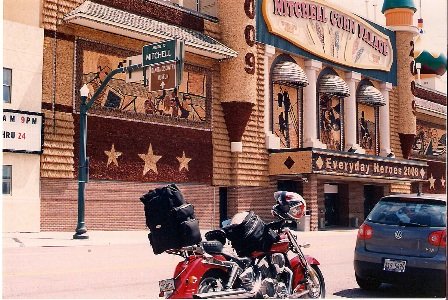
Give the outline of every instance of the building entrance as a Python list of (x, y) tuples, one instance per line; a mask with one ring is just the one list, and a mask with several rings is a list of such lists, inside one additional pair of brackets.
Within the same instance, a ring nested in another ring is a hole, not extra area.
[(326, 184), (324, 185), (325, 212), (325, 226), (328, 226), (339, 225), (339, 200), (338, 185)]
[(364, 218), (368, 217), (367, 216), (379, 200), (380, 198), (384, 196), (384, 188), (381, 186), (369, 185), (365, 185), (364, 188)]

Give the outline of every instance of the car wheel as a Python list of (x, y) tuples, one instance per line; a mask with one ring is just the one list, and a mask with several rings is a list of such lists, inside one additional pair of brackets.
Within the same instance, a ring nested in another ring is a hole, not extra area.
[(366, 290), (374, 290), (378, 289), (381, 284), (381, 282), (377, 280), (371, 279), (364, 279), (355, 274), (357, 284), (363, 289)]

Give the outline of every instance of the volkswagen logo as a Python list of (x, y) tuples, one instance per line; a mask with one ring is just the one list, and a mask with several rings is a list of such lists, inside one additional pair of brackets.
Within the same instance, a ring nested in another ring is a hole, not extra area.
[(395, 233), (395, 238), (399, 240), (400, 239), (403, 237), (403, 232), (401, 230), (397, 230)]

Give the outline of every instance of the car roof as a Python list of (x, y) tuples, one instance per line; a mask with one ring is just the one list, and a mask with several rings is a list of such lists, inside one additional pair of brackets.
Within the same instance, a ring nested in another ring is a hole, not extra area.
[(383, 197), (383, 199), (388, 198), (398, 198), (417, 199), (436, 200), (447, 202), (447, 195), (445, 194), (426, 194), (422, 193), (420, 194), (396, 194), (390, 195)]

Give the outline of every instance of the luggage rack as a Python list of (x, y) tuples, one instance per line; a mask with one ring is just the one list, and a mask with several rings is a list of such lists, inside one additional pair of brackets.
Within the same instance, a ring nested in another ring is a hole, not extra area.
[(204, 251), (202, 247), (198, 245), (190, 245), (192, 246), (187, 246), (177, 249), (172, 249), (166, 250), (166, 253), (176, 255), (178, 255), (183, 257), (187, 257), (193, 255), (203, 255), (204, 253)]

